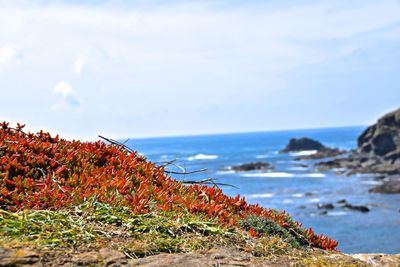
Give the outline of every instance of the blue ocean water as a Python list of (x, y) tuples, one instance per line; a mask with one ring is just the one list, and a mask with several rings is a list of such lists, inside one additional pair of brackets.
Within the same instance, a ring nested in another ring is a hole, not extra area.
[[(323, 233), (339, 241), (339, 249), (346, 253), (400, 253), (400, 214), (399, 210), (400, 194), (389, 195), (368, 193), (368, 189), (376, 184), (372, 175), (338, 176), (331, 172), (318, 172), (313, 169), (311, 161), (294, 161), (295, 154), (278, 154), (279, 149), (284, 148), (290, 138), (308, 137), (318, 140), (327, 146), (345, 149), (351, 149), (356, 147), (356, 139), (365, 127), (348, 127), (344, 128), (331, 128), (232, 134), (142, 139), (130, 139), (126, 145), (146, 156), (150, 161), (159, 162), (176, 159), (178, 165), (189, 171), (198, 169), (207, 168), (206, 172), (191, 175), (184, 177), (175, 174), (176, 179), (200, 180), (211, 177), (216, 178), (218, 182), (231, 184), (240, 188), (223, 187), (224, 193), (233, 196), (239, 194), (246, 197), (247, 202), (258, 203), (263, 206), (287, 211), (297, 220), (307, 227), (313, 227), (317, 233)], [(272, 163), (276, 169), (269, 171), (236, 172), (224, 171), (224, 167), (255, 161), (263, 161)], [(371, 211), (367, 213), (346, 210), (340, 207), (335, 201), (345, 199), (353, 205), (367, 205)], [(332, 203), (336, 206), (326, 214), (321, 214), (322, 210), (317, 208), (318, 203)], [(309, 165), (304, 167), (299, 163)]]

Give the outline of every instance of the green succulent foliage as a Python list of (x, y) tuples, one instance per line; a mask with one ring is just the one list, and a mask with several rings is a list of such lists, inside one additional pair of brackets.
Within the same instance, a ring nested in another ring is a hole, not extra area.
[(302, 229), (295, 229), (289, 228), (287, 229), (282, 227), (274, 221), (274, 220), (254, 215), (251, 215), (238, 222), (246, 231), (252, 228), (259, 234), (263, 234), (273, 236), (278, 236), (289, 243), (294, 247), (298, 248), (302, 246), (307, 243), (301, 235)]

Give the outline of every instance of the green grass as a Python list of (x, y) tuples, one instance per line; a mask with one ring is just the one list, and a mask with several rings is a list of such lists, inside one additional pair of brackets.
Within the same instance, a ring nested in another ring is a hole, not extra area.
[(57, 212), (45, 210), (31, 211), (24, 211), (16, 213), (0, 210), (0, 236), (3, 241), (13, 241), (16, 239), (22, 242), (29, 242), (36, 245), (45, 246), (75, 246), (85, 242), (91, 241), (95, 236), (92, 229), (85, 222), (81, 217), (75, 216), (68, 211), (59, 211)]
[(256, 238), (250, 237), (246, 230), (236, 227), (221, 226), (218, 222), (199, 214), (164, 212), (143, 214), (141, 215), (133, 214), (129, 208), (123, 207), (115, 207), (95, 201), (88, 201), (83, 204), (72, 208), (57, 210), (31, 210), (21, 211), (16, 213), (0, 210), (0, 247), (33, 247), (37, 249), (72, 249), (110, 247), (118, 250), (133, 258), (157, 254), (164, 252), (169, 253), (184, 252), (205, 251), (219, 246), (246, 251), (256, 256), (278, 261), (284, 259), (302, 266), (335, 266), (338, 262), (330, 259), (326, 259), (324, 254), (319, 254), (299, 246), (300, 240), (293, 240), (293, 236), (274, 222), (254, 216), (249, 216), (239, 224), (245, 229), (252, 227), (262, 235)]
[(85, 246), (95, 247), (110, 243), (117, 248), (141, 255), (148, 255), (163, 252), (174, 252), (198, 250), (209, 246), (207, 239), (211, 237), (228, 238), (234, 234), (234, 230), (224, 227), (213, 221), (199, 215), (185, 214), (176, 214), (171, 212), (153, 213), (138, 215), (132, 213), (128, 207), (115, 207), (95, 201), (91, 201), (73, 208), (54, 211), (50, 210), (33, 210), (21, 211), (16, 213), (0, 210), (0, 245), (15, 244), (30, 244), (31, 246), (47, 248), (56, 247), (66, 247), (75, 248)]

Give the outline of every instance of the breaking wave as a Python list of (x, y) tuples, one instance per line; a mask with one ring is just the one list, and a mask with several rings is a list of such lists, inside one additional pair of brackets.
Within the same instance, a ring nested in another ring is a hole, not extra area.
[(210, 160), (217, 159), (218, 157), (217, 155), (213, 155), (201, 154), (196, 154), (198, 155), (191, 156), (187, 159), (190, 161), (197, 160)]

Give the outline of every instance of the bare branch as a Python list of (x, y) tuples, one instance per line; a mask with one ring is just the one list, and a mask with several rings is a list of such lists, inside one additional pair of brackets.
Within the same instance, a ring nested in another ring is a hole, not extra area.
[(124, 143), (128, 141), (126, 141), (123, 143), (120, 142), (112, 139), (111, 138), (107, 138), (100, 135), (98, 135), (98, 137), (114, 145), (116, 145), (123, 148), (129, 152), (130, 153), (135, 153), (135, 151), (134, 151), (124, 144)]
[(22, 129), (11, 127), (6, 127), (9, 129), (14, 131), (19, 132), (25, 135), (26, 136), (30, 136), (28, 134), (23, 131), (22, 130)]
[(159, 165), (157, 164), (162, 164), (163, 167), (170, 165), (172, 165), (177, 166), (173, 163), (177, 161), (177, 159), (174, 159), (169, 161), (165, 161), (155, 162), (155, 164)]
[(165, 170), (164, 172), (168, 174), (186, 175), (197, 173), (204, 172), (208, 170), (206, 169), (198, 169), (200, 170), (196, 170), (187, 172), (186, 171), (182, 172), (169, 171)]
[(127, 139), (123, 142), (121, 143), (125, 145), (130, 139), (129, 138)]
[(213, 178), (206, 178), (208, 179), (198, 180), (181, 180), (182, 183), (187, 184), (210, 184), (214, 185), (218, 187), (218, 185), (221, 186), (228, 186), (238, 189), (240, 188), (234, 185), (223, 183), (216, 183), (215, 180), (217, 179)]

